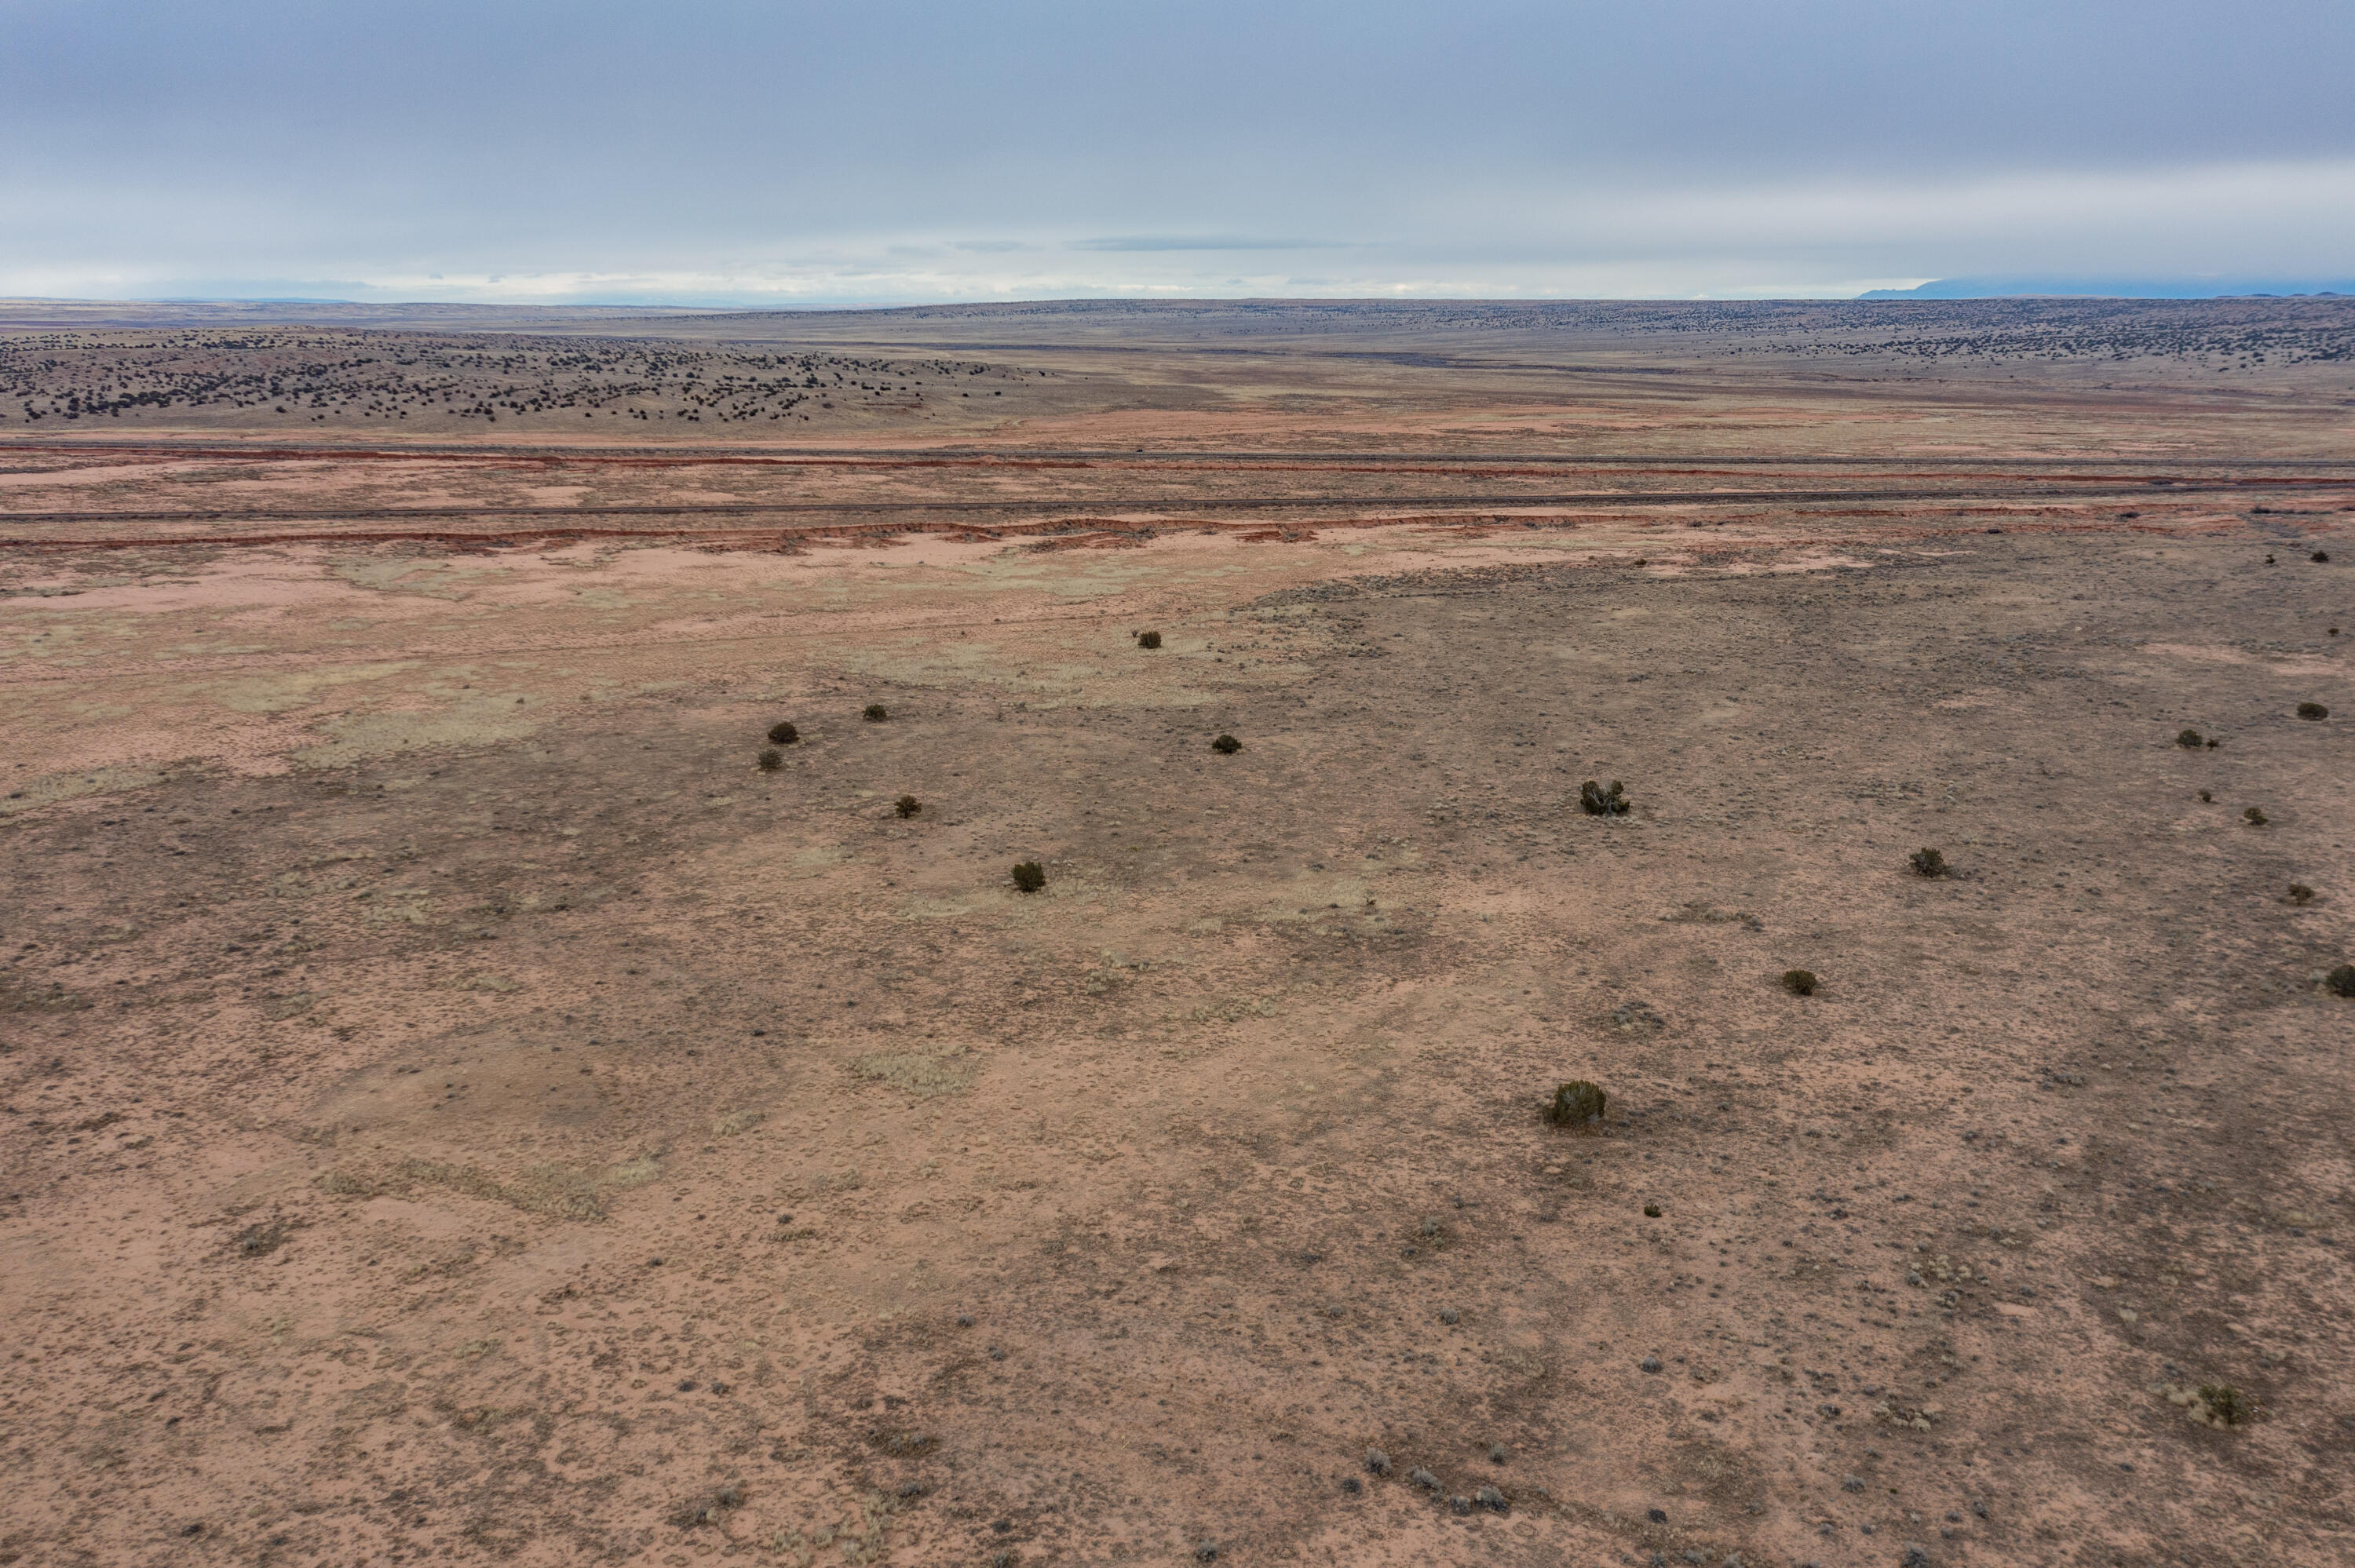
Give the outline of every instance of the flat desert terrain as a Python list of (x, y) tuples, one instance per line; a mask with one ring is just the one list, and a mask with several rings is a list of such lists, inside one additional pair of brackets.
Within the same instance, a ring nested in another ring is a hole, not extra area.
[[(765, 316), (0, 303), (0, 1564), (2343, 1564), (2355, 1559), (2355, 1306), (2350, 1118), (2355, 1059), (2355, 300), (1809, 305), (1061, 304)], [(1558, 1085), (1604, 1090), (1601, 1121), (1550, 1123)]]

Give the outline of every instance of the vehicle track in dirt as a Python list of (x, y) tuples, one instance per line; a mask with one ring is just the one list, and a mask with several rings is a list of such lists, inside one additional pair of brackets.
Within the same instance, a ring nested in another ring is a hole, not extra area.
[[(562, 524), (471, 535), (445, 529), (286, 530), (261, 533), (0, 539), (0, 548), (34, 550), (314, 543), (481, 542), (551, 538), (708, 537), (721, 543), (719, 535), (685, 526), (648, 528), (575, 526), (570, 520), (599, 518), (692, 519), (856, 514), (917, 517), (995, 515), (1007, 518), (997, 532), (1035, 533), (1082, 525), (1114, 529), (1213, 525), (1187, 513), (1352, 508), (1350, 515), (1301, 519), (1300, 526), (1384, 525), (1423, 519), (1426, 509), (1465, 507), (1679, 507), (1928, 503), (1964, 505), (2098, 500), (2116, 493), (2047, 485), (1959, 490), (1929, 488), (1774, 491), (1576, 492), (1516, 495), (1448, 494), (1351, 499), (1336, 497), (1071, 497), (977, 501), (855, 501), (433, 507), (276, 510), (81, 511), (0, 514), (0, 524), (315, 523), (405, 520), (563, 519)], [(2169, 482), (2160, 493), (2170, 495), (2229, 493), (2251, 488), (2247, 481)], [(805, 529), (762, 530), (762, 537), (826, 536), (846, 533), (844, 524), (820, 524)], [(922, 523), (868, 524), (864, 531), (925, 531)], [(1145, 515), (1074, 517), (1077, 510)], [(1020, 515), (1042, 512), (1058, 515), (1024, 524)]]

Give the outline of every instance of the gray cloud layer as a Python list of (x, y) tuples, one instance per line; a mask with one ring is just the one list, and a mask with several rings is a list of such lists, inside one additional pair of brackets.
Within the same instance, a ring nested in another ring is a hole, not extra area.
[(2172, 0), (1955, 5), (1652, 0), (1652, 4), (1232, 4), (772, 5), (130, 3), (0, 0), (0, 85), (14, 126), (0, 173), (0, 292), (270, 292), (449, 298), (909, 299), (1081, 292), (1634, 293), (1837, 291), (1955, 274), (2340, 276), (2355, 273), (2355, 112), (2341, 79), (2355, 49), (2355, 5), (2294, 0), (2233, 12)]

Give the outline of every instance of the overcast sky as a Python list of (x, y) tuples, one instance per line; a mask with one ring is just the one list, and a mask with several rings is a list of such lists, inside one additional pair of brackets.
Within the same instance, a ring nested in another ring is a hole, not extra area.
[(304, 295), (362, 299), (835, 302), (1094, 295), (1829, 295), (1957, 276), (2324, 281), (2355, 277), (2355, 0), (1985, 0), (1974, 5), (1812, 0), (1072, 4), (1049, 0), (671, 4), (473, 0), (0, 0), (0, 293), (111, 297)]

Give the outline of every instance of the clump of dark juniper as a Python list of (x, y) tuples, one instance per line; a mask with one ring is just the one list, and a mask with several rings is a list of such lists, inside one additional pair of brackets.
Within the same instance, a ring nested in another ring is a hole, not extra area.
[(2243, 816), (2251, 826), (2263, 827), (2268, 824), (2269, 819), (2260, 808), (2253, 806), (2244, 809)]
[(1241, 749), (1241, 743), (1231, 734), (1222, 733), (1212, 741), (1210, 748), (1222, 755), (1231, 755)]
[(894, 802), (894, 809), (898, 816), (903, 819), (911, 818), (919, 813), (922, 809), (920, 801), (911, 794), (903, 794)]
[(1029, 894), (1041, 890), (1047, 882), (1043, 866), (1036, 862), (1022, 862), (1012, 867), (1012, 880), (1020, 892)]
[(772, 742), (780, 746), (794, 744), (800, 739), (797, 727), (790, 721), (780, 721), (770, 727), (766, 737)]
[(1157, 630), (1146, 630), (1137, 634), (1136, 641), (1139, 647), (1145, 650), (1159, 650), (1163, 642), (1162, 634)]
[(1818, 977), (1812, 971), (1796, 968), (1785, 970), (1780, 978), (1780, 982), (1785, 990), (1796, 995), (1804, 997), (1815, 995), (1819, 984)]
[(2229, 1426), (2245, 1425), (2255, 1417), (2256, 1404), (2243, 1391), (2231, 1384), (2206, 1384), (2199, 1390), (2200, 1399), (2215, 1423)]
[(782, 751), (773, 747), (762, 749), (758, 755), (756, 764), (760, 770), (766, 772), (777, 770), (782, 766), (783, 756)]
[(862, 711), (862, 716), (866, 721), (879, 723), (889, 719), (889, 712), (883, 704), (868, 704)]
[(2326, 705), (2316, 702), (2300, 702), (2296, 708), (2296, 716), (2302, 719), (2318, 721), (2328, 718), (2329, 711)]
[(2195, 728), (2186, 727), (2179, 732), (2175, 741), (2179, 746), (2187, 748), (2200, 748), (2203, 744), (2203, 736)]
[(1595, 780), (1590, 779), (1580, 787), (1580, 807), (1587, 815), (1607, 817), (1627, 814), (1631, 805), (1625, 797), (1625, 787), (1621, 781), (1614, 780), (1605, 789)]
[(1910, 857), (1910, 865), (1914, 874), (1925, 878), (1933, 878), (1949, 874), (1951, 870), (1941, 851), (1934, 847), (1924, 847), (1913, 853)]
[(1606, 1092), (1590, 1081), (1575, 1080), (1559, 1085), (1545, 1114), (1547, 1120), (1554, 1125), (1583, 1129), (1599, 1124), (1604, 1120), (1608, 1097)]

